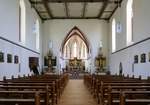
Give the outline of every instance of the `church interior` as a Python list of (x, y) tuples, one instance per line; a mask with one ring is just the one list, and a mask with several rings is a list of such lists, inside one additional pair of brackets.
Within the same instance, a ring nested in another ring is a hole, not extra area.
[(149, 9), (150, 0), (0, 0), (0, 81), (0, 105), (150, 105), (150, 56), (150, 14)]

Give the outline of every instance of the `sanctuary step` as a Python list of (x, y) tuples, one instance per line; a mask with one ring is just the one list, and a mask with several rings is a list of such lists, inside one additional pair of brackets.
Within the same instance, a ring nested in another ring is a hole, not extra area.
[(77, 73), (79, 74), (73, 73), (69, 73), (69, 78), (72, 79), (83, 79), (84, 75), (84, 73)]

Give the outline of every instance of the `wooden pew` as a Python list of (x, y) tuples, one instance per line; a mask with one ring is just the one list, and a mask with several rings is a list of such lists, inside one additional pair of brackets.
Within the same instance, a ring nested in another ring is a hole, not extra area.
[[(109, 94), (108, 98), (107, 105), (149, 105), (150, 103), (150, 91), (113, 91)], [(112, 97), (115, 95), (116, 96), (117, 94), (117, 98)], [(103, 103), (102, 105), (104, 105)]]
[(121, 84), (115, 83), (117, 84), (114, 83), (110, 84), (112, 83), (109, 84), (101, 85), (97, 91), (97, 99), (98, 103), (100, 103), (101, 99), (102, 101), (105, 96), (105, 94), (108, 94), (109, 88), (110, 86), (112, 89), (113, 90), (119, 90), (117, 91), (126, 90), (150, 90), (150, 83), (133, 83), (135, 84), (127, 83), (119, 83)]
[[(141, 80), (141, 76), (138, 77), (140, 78), (134, 78), (134, 76), (130, 78), (128, 77), (107, 75), (102, 76), (94, 75), (90, 76), (92, 75), (85, 75), (84, 77), (84, 81), (86, 86), (91, 88), (94, 94), (94, 97), (96, 97), (98, 101), (98, 103), (104, 104), (104, 99), (106, 94), (109, 94), (107, 93), (108, 89), (104, 89), (104, 88), (109, 86), (113, 86), (114, 89), (115, 87), (115, 86), (119, 88), (115, 90), (120, 90), (122, 89), (120, 89), (123, 85), (124, 87), (124, 89), (121, 90), (125, 90), (127, 89), (132, 90), (138, 90), (139, 88), (142, 89), (149, 90), (149, 88), (150, 84), (148, 80)], [(138, 87), (133, 87), (136, 86)], [(141, 87), (143, 88), (140, 88)]]
[(20, 85), (16, 86), (17, 85), (14, 86), (11, 85), (7, 86), (0, 86), (0, 91), (43, 91), (44, 92), (43, 96), (45, 97), (43, 97), (45, 101), (45, 105), (50, 105), (48, 104), (53, 105), (54, 105), (55, 99), (53, 91), (53, 90), (52, 86), (51, 89), (48, 85), (46, 86), (18, 86)]
[[(9, 104), (14, 105), (18, 105), (16, 104), (23, 105), (45, 105), (42, 103), (44, 103), (43, 99), (42, 101), (40, 95), (46, 92), (40, 91), (0, 91), (0, 105), (11, 105)], [(23, 97), (27, 95), (30, 95), (30, 97), (26, 98)], [(9, 94), (13, 97), (8, 97), (8, 95)]]
[(12, 87), (10, 86), (17, 86), (15, 87), (20, 86), (22, 86), (22, 89), (24, 85), (24, 87), (33, 86), (31, 87), (30, 88), (34, 87), (32, 88), (36, 88), (36, 86), (38, 90), (38, 87), (42, 86), (46, 87), (48, 84), (49, 88), (50, 89), (54, 91), (51, 93), (53, 97), (52, 98), (52, 104), (59, 102), (58, 101), (59, 94), (58, 87), (57, 86), (59, 85), (55, 85), (57, 84), (53, 81), (47, 81), (49, 82), (44, 81), (46, 82), (42, 81), (35, 81), (29, 80), (31, 81), (27, 80), (29, 81), (20, 81), (16, 82), (15, 80), (15, 82), (11, 81), (13, 82), (10, 82), (6, 83), (8, 82), (0, 83), (0, 85), (8, 86)]
[[(150, 91), (122, 91), (120, 94), (120, 105), (149, 105), (150, 103)], [(132, 94), (132, 96), (134, 97), (130, 98)]]
[[(120, 101), (120, 93), (125, 92), (123, 91), (128, 92), (130, 91), (131, 93), (135, 93), (134, 92), (138, 94), (139, 94), (138, 92), (140, 91), (145, 92), (150, 90), (150, 86), (109, 86), (105, 88), (104, 87), (103, 94), (100, 94), (101, 98), (100, 101), (101, 99), (101, 104), (103, 105), (107, 103), (107, 105), (118, 105)], [(138, 96), (134, 94), (128, 94), (128, 98), (134, 99), (132, 98), (137, 98)], [(143, 96), (145, 95), (141, 96), (141, 97), (145, 97)], [(148, 96), (147, 94), (146, 97)]]
[[(60, 93), (61, 95), (62, 91), (67, 83), (68, 79), (68, 74), (64, 74), (60, 76), (56, 75), (48, 75), (42, 76), (44, 75), (40, 76), (33, 76), (29, 78), (19, 78), (13, 79), (15, 78), (9, 79), (4, 78), (4, 82), (1, 82), (0, 85), (11, 86), (11, 85), (16, 86), (31, 86), (29, 85), (34, 86), (42, 86), (40, 85), (44, 86), (49, 85), (50, 87), (52, 86), (54, 91), (53, 92), (54, 97), (55, 101), (56, 104), (59, 96), (60, 98)], [(54, 87), (51, 85), (55, 85)]]
[[(26, 76), (22, 77), (18, 76), (18, 78), (14, 78), (12, 75), (12, 79), (6, 79), (6, 77), (3, 78), (3, 81), (0, 82), (0, 91), (22, 91), (20, 90), (27, 91), (45, 91), (45, 96), (47, 96), (47, 98), (45, 100), (45, 105), (49, 105), (49, 99), (53, 101), (51, 103), (50, 105), (58, 104), (57, 103), (58, 97), (60, 97), (60, 93), (61, 94), (69, 79), (68, 74), (63, 74), (61, 75), (46, 75), (36, 76), (24, 77)], [(48, 87), (48, 89), (44, 88), (47, 87)]]
[[(128, 84), (133, 85), (135, 85), (137, 83), (141, 83), (138, 85), (142, 85), (140, 84), (142, 83), (146, 85), (145, 83), (149, 82), (146, 80), (141, 80), (141, 76), (138, 77), (140, 78), (127, 78), (120, 76), (113, 76), (108, 75), (104, 76), (100, 77), (102, 76), (97, 77), (99, 76), (95, 77), (98, 79), (96, 79), (94, 84), (93, 85), (95, 86), (91, 86), (95, 89), (93, 91), (95, 92), (93, 92), (96, 97), (98, 92), (99, 94), (99, 90), (102, 83), (104, 80), (104, 85), (119, 85), (117, 86), (122, 85), (130, 85)], [(149, 85), (148, 83), (147, 85)]]

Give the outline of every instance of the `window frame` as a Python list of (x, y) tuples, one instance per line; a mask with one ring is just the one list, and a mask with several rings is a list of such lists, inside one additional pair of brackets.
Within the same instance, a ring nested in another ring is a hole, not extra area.
[(112, 52), (115, 52), (116, 50), (116, 19), (114, 17), (112, 20), (112, 28), (111, 26), (112, 30)]
[(126, 9), (126, 45), (128, 46), (133, 44), (134, 43), (133, 40), (133, 17), (134, 19), (133, 12), (133, 0), (127, 0)]

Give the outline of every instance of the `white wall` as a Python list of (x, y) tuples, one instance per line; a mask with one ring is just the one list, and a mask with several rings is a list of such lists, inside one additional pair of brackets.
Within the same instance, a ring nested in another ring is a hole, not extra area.
[[(34, 22), (38, 19), (40, 20), (34, 9), (32, 8), (28, 0), (25, 0), (26, 8), (26, 43), (27, 44), (23, 45), (19, 42), (19, 0), (0, 0), (0, 15), (1, 13), (0, 20), (0, 37), (2, 37), (20, 45), (21, 45), (34, 51), (37, 52), (41, 53), (42, 49), (41, 48), (42, 47), (41, 44), (42, 43), (41, 38), (42, 38), (40, 35), (40, 51), (36, 50), (36, 38), (32, 31), (33, 29)], [(5, 75), (8, 79), (9, 77), (10, 79), (11, 75), (17, 76), (19, 74), (21, 75), (30, 73), (29, 66), (28, 68), (29, 63), (28, 59), (30, 58), (28, 57), (40, 57), (40, 67), (41, 65), (41, 60), (42, 54), (38, 54), (23, 48), (15, 45), (4, 40), (0, 39), (0, 51), (5, 53), (5, 61), (4, 63), (0, 63), (0, 78)], [(7, 55), (8, 53), (13, 55), (14, 58), (14, 55), (18, 55), (19, 57), (20, 69), (20, 73), (19, 70), (19, 64), (14, 64), (14, 62), (9, 64), (8, 62), (7, 64)], [(41, 22), (41, 20), (40, 23), (40, 33), (42, 33)]]
[[(110, 57), (109, 55), (110, 63), (110, 70), (113, 74), (118, 73), (119, 73), (119, 63), (122, 62), (123, 64), (123, 72), (125, 75), (129, 74), (130, 76), (133, 75), (137, 76), (142, 75), (142, 78), (147, 78), (147, 76), (150, 76), (150, 74), (149, 67), (150, 67), (148, 59), (148, 54), (150, 51), (150, 47), (149, 49), (150, 42), (149, 40), (128, 48), (119, 52), (117, 52), (113, 54), (110, 52), (112, 51), (111, 48), (111, 27), (112, 19), (115, 18), (117, 23), (118, 22), (120, 21), (122, 25), (122, 31), (121, 33), (116, 35), (116, 51), (123, 48), (127, 47), (126, 42), (126, 6), (127, 0), (123, 0), (121, 9), (118, 9), (113, 16), (110, 21), (109, 28), (110, 30), (109, 39), (110, 40), (109, 47), (110, 45), (109, 50)], [(133, 7), (134, 16), (133, 23), (133, 42), (135, 43), (147, 38), (150, 37), (150, 33), (149, 26), (150, 28), (150, 23), (149, 18), (150, 20), (150, 16), (149, 9), (150, 11), (149, 3), (150, 5), (150, 0), (134, 0)], [(146, 63), (140, 63), (140, 56), (142, 53), (146, 53), (147, 57), (146, 59)], [(134, 64), (134, 67), (133, 65), (134, 59), (134, 55), (139, 55), (139, 62), (138, 64)]]
[[(51, 40), (53, 43), (53, 50), (54, 56), (57, 56), (58, 66), (59, 68), (60, 66), (59, 62), (60, 54), (60, 49), (62, 42), (70, 30), (75, 26), (77, 26), (85, 35), (89, 41), (91, 48), (92, 54), (91, 52), (92, 60), (92, 65), (93, 65), (95, 56), (97, 56), (99, 46), (100, 42), (100, 40), (102, 40), (103, 46), (103, 51), (105, 56), (108, 56), (108, 46), (107, 42), (108, 30), (108, 23), (105, 21), (91, 19), (84, 20), (78, 19), (74, 20), (64, 19), (65, 20), (62, 19), (58, 20), (50, 20), (45, 22), (43, 28), (44, 28), (44, 32), (43, 49), (43, 55), (46, 55), (48, 51), (48, 44)], [(91, 67), (94, 68), (93, 66)]]

